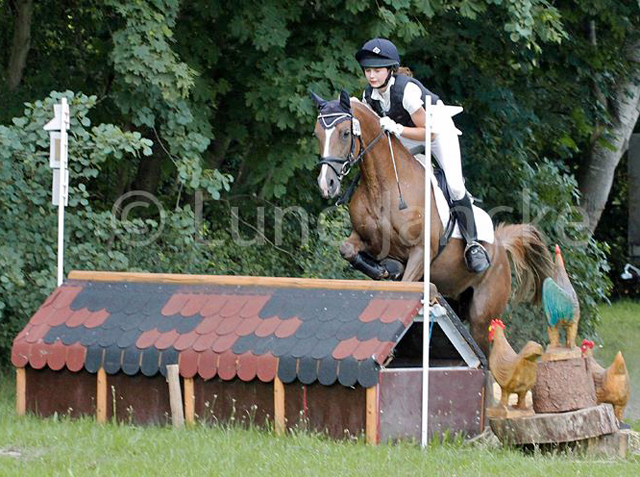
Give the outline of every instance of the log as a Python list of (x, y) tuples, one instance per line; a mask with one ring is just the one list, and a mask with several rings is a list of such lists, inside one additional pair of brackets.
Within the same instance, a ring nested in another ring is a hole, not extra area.
[(559, 413), (592, 407), (596, 405), (595, 389), (584, 358), (542, 362), (538, 363), (536, 382), (532, 390), (533, 407), (536, 413)]
[(558, 443), (579, 441), (617, 432), (618, 426), (611, 404), (602, 404), (597, 406), (570, 412), (538, 414), (528, 417), (513, 419), (490, 419), (490, 426), (494, 433), (503, 444), (514, 445)]
[(172, 424), (175, 429), (180, 429), (184, 427), (184, 412), (181, 389), (179, 371), (179, 365), (175, 364), (167, 365), (167, 381), (169, 389), (170, 404), (172, 417)]

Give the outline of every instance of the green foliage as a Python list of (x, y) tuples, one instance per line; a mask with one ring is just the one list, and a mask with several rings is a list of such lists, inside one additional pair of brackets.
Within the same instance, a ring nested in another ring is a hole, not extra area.
[[(310, 135), (317, 111), (308, 97), (308, 90), (333, 98), (342, 87), (357, 97), (365, 84), (353, 54), (367, 38), (386, 36), (397, 44), (405, 64), (448, 104), (462, 104), (466, 112), (455, 119), (460, 127), (465, 173), (470, 192), (483, 199), (486, 210), (510, 205), (496, 216), (496, 221), (534, 221), (553, 243), (560, 242), (583, 308), (581, 332), (590, 334), (598, 320), (595, 304), (609, 292), (605, 257), (610, 248), (581, 234), (575, 178), (594, 140), (609, 141), (605, 129), (610, 122), (605, 100), (636, 67), (624, 59), (623, 48), (637, 38), (640, 13), (634, 2), (611, 1), (551, 2), (544, 0), (404, 0), (311, 2), (174, 0), (77, 2), (71, 10), (65, 2), (35, 1), (30, 53), (19, 90), (7, 92), (0, 77), (0, 138), (1, 268), (0, 348), (8, 346), (17, 329), (54, 285), (56, 216), (49, 200), (51, 175), (47, 162), (48, 138), (41, 126), (51, 117), (51, 104), (62, 94), (70, 98), (73, 118), (70, 139), (71, 190), (67, 219), (67, 268), (333, 277), (355, 277), (340, 258), (336, 245), (346, 234), (344, 209), (324, 211), (315, 186), (317, 143)], [(13, 31), (12, 2), (0, 2), (0, 64), (8, 65)], [(509, 318), (529, 337), (542, 326), (540, 312), (519, 311)], [(305, 210), (305, 220), (289, 212), (277, 225), (278, 214), (293, 207)], [(61, 88), (88, 94), (50, 93)], [(259, 225), (262, 206), (265, 226)]]

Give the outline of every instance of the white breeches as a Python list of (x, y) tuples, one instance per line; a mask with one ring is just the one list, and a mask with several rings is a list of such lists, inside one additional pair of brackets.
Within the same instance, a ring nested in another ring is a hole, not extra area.
[[(432, 153), (436, 158), (438, 164), (445, 174), (451, 198), (454, 200), (459, 200), (463, 198), (466, 192), (461, 166), (461, 157), (458, 136), (453, 128), (451, 131), (443, 132), (435, 134), (431, 144)], [(425, 154), (419, 154), (414, 157), (425, 167)]]
[(453, 123), (451, 128), (444, 128), (445, 130), (434, 135), (431, 145), (432, 152), (445, 175), (451, 197), (454, 200), (459, 200), (463, 198), (466, 192), (461, 165), (461, 156), (459, 142), (455, 127)]

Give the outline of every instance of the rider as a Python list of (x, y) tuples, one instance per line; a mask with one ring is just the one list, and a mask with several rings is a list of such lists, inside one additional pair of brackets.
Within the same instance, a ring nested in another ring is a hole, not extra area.
[[(426, 113), (424, 107), (426, 96), (430, 95), (432, 104), (442, 103), (436, 95), (425, 88), (418, 80), (398, 72), (400, 58), (397, 49), (393, 43), (387, 39), (375, 38), (365, 43), (355, 56), (361, 67), (369, 84), (364, 91), (363, 100), (381, 117), (380, 124), (383, 129), (396, 135), (409, 150), (425, 143), (425, 121)], [(431, 145), (432, 152), (445, 175), (453, 207), (463, 236), (467, 244), (464, 254), (467, 268), (476, 274), (484, 271), (491, 265), (487, 252), (477, 240), (477, 233), (471, 199), (465, 188), (462, 174), (458, 132), (450, 116), (445, 115), (435, 119)]]

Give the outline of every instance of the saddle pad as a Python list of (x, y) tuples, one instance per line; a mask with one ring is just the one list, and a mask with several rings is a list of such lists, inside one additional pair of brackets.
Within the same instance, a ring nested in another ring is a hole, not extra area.
[[(492, 221), (490, 217), (485, 211), (472, 204), (478, 236), (478, 240), (487, 243), (493, 243), (495, 239), (494, 234), (494, 229)], [(435, 176), (432, 171), (431, 178), (432, 186), (433, 186), (436, 205), (443, 227), (446, 228), (450, 217), (449, 212), (450, 208), (441, 189), (438, 184)], [(457, 222), (452, 234), (452, 238), (463, 239)], [(424, 167), (425, 154), (417, 154), (414, 158)]]

